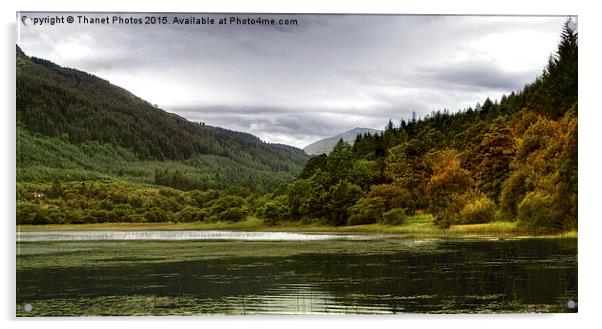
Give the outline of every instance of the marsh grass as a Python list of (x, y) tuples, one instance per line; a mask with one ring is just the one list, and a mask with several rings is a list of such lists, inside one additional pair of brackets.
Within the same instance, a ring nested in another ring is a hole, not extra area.
[(433, 216), (428, 214), (418, 214), (413, 216), (409, 216), (402, 225), (391, 225), (379, 223), (349, 226), (333, 226), (321, 224), (309, 224), (298, 222), (281, 222), (274, 225), (266, 225), (263, 220), (256, 217), (250, 217), (244, 221), (234, 222), (226, 222), (222, 221), (212, 222), (177, 223), (115, 223), (81, 224), (37, 225), (17, 225), (17, 231), (92, 231), (96, 230), (117, 231), (152, 231), (175, 230), (221, 230), (244, 231), (290, 232), (331, 233), (386, 234), (405, 235), (424, 237), (502, 237), (556, 237), (577, 238), (577, 230), (562, 232), (552, 232), (527, 230), (517, 226), (516, 222), (504, 221), (496, 221), (491, 223), (454, 225), (446, 230), (435, 224)]

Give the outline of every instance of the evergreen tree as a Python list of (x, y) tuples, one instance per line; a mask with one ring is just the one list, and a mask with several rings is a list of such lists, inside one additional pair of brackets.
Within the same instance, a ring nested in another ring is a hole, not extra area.
[(573, 103), (577, 101), (578, 85), (578, 37), (577, 33), (573, 27), (573, 21), (569, 18), (564, 25), (558, 49), (554, 55), (550, 57), (548, 65), (544, 71), (542, 78), (544, 100), (549, 106), (549, 113), (555, 116), (560, 116), (570, 109)]

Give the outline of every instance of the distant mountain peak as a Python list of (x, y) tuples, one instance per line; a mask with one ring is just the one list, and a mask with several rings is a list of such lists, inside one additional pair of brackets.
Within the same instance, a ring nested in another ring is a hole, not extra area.
[(319, 140), (313, 143), (306, 146), (303, 150), (308, 154), (312, 155), (326, 153), (326, 154), (330, 153), (339, 140), (343, 139), (345, 141), (351, 144), (353, 144), (357, 136), (363, 134), (368, 133), (372, 134), (381, 132), (382, 131), (370, 128), (356, 127), (350, 130), (331, 137)]

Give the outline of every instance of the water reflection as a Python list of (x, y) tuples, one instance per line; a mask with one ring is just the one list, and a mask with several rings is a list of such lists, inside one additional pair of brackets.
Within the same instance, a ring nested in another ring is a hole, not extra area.
[(218, 230), (214, 231), (45, 231), (17, 232), (17, 242), (60, 241), (119, 240), (233, 240), (256, 241), (309, 241), (324, 240), (343, 239), (364, 240), (374, 238), (374, 236), (364, 235), (324, 234), (293, 233), (283, 232), (259, 232), (227, 231)]
[[(577, 300), (577, 240), (547, 239), (508, 241), (443, 241), (429, 245), (433, 252), (417, 252), (417, 248), (407, 248), (402, 244), (394, 244), (400, 249), (379, 253), (377, 249), (368, 254), (355, 252), (298, 254), (290, 256), (232, 257), (227, 258), (150, 263), (138, 262), (106, 266), (100, 263), (83, 267), (51, 266), (40, 268), (20, 268), (17, 273), (17, 304), (31, 303), (35, 309), (27, 314), (19, 310), (18, 315), (126, 315), (139, 314), (162, 315), (227, 314), (395, 313), (404, 312), (454, 313), (463, 312), (572, 312), (564, 306), (569, 299)], [(279, 249), (281, 241), (256, 246)], [(196, 249), (206, 245), (216, 242), (194, 242)], [(333, 240), (332, 244), (344, 244), (342, 240)], [(34, 257), (56, 257), (42, 254)], [(371, 240), (356, 243), (372, 244)]]

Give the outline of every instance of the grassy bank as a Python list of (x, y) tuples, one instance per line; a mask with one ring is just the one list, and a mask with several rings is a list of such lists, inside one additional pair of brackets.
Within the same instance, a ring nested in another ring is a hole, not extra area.
[(146, 230), (219, 230), (252, 231), (315, 232), (373, 234), (394, 234), (427, 237), (577, 237), (577, 231), (573, 231), (557, 233), (530, 231), (519, 228), (514, 222), (495, 222), (483, 224), (455, 225), (448, 229), (444, 229), (435, 225), (431, 215), (416, 215), (408, 218), (404, 224), (400, 225), (373, 224), (349, 226), (332, 226), (320, 224), (306, 224), (295, 222), (283, 222), (271, 226), (266, 224), (260, 219), (252, 217), (240, 222), (205, 222), (183, 223), (118, 223), (84, 224), (34, 225), (17, 225), (17, 231), (68, 231), (101, 230), (133, 231)]

